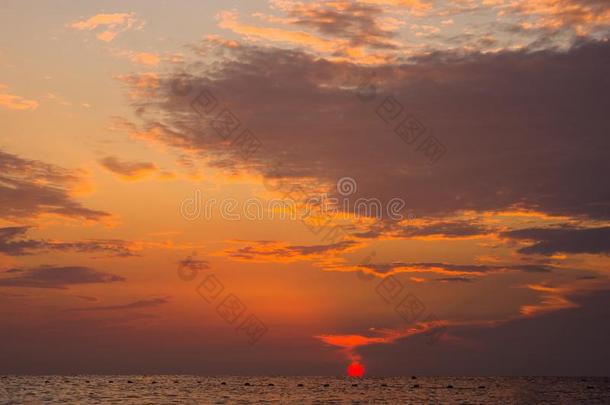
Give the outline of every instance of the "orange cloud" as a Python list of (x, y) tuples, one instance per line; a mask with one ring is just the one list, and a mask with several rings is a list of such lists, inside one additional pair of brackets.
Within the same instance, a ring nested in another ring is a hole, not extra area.
[(296, 26), (316, 31), (314, 32), (289, 30), (282, 28), (247, 25), (239, 22), (235, 12), (227, 11), (218, 14), (219, 26), (240, 34), (249, 40), (281, 42), (308, 49), (314, 52), (323, 54), (331, 60), (338, 62), (354, 62), (362, 64), (380, 64), (394, 58), (401, 45), (399, 41), (394, 40), (395, 32), (404, 22), (399, 19), (385, 15), (383, 8), (373, 4), (363, 4), (356, 2), (342, 0), (319, 3), (304, 3), (293, 1), (278, 0), (270, 2), (273, 7), (285, 13), (287, 17), (257, 13), (252, 15), (268, 23), (285, 26)]
[(129, 97), (133, 100), (142, 98), (154, 95), (159, 85), (159, 76), (153, 72), (147, 72), (143, 73), (138, 73), (114, 76), (115, 79), (124, 84), (128, 85), (129, 89)]
[(423, 1), (417, 0), (358, 0), (362, 3), (374, 4), (387, 6), (388, 5), (408, 8), (415, 11), (420, 11), (432, 9), (432, 5)]
[(340, 348), (341, 352), (351, 361), (360, 361), (361, 357), (355, 350), (360, 347), (375, 344), (390, 344), (399, 339), (420, 334), (432, 334), (436, 330), (443, 330), (436, 337), (442, 339), (446, 338), (444, 331), (449, 324), (464, 324), (459, 322), (445, 321), (435, 320), (426, 320), (415, 323), (406, 328), (400, 329), (379, 329), (371, 328), (369, 331), (372, 336), (361, 335), (357, 334), (339, 335), (328, 334), (313, 336), (317, 339), (328, 345), (334, 346)]
[(544, 313), (564, 309), (577, 307), (579, 306), (564, 296), (572, 290), (565, 287), (553, 287), (542, 284), (530, 284), (525, 286), (531, 290), (544, 293), (543, 299), (540, 303), (532, 305), (526, 305), (522, 306), (520, 311), (523, 316), (533, 316)]
[(583, 36), (589, 34), (594, 28), (610, 25), (610, 3), (606, 2), (591, 2), (579, 0), (520, 0), (511, 4), (512, 11), (522, 16), (532, 16), (536, 18), (531, 22), (524, 22), (520, 25), (526, 30), (533, 29), (545, 29), (556, 30), (564, 28), (570, 28), (574, 30), (578, 36)]
[(141, 28), (144, 23), (136, 18), (133, 13), (115, 13), (113, 14), (97, 14), (85, 20), (82, 20), (68, 25), (69, 28), (81, 31), (85, 30), (90, 31), (94, 30), (100, 27), (105, 29), (97, 34), (98, 39), (105, 42), (110, 42), (120, 33), (136, 28)]
[(142, 53), (137, 53), (133, 55), (132, 60), (137, 63), (150, 66), (156, 66), (159, 64), (160, 60), (159, 56), (155, 53), (141, 52)]
[(388, 339), (381, 337), (370, 337), (355, 334), (351, 335), (319, 335), (314, 337), (324, 342), (323, 343), (340, 348), (342, 353), (351, 361), (357, 361), (361, 360), (361, 356), (355, 352), (355, 349), (361, 346), (372, 344), (380, 344), (389, 343)]
[(594, 291), (607, 290), (607, 282), (605, 278), (589, 277), (581, 277), (560, 285), (545, 282), (534, 284), (528, 284), (522, 287), (541, 293), (541, 301), (535, 304), (522, 306), (520, 310), (521, 316), (526, 317), (530, 317), (564, 309), (575, 308), (580, 306), (572, 300), (576, 297), (586, 295)]
[(267, 262), (276, 262), (287, 263), (301, 261), (324, 260), (324, 262), (337, 261), (336, 255), (343, 253), (359, 248), (361, 243), (349, 240), (323, 245), (291, 245), (287, 243), (274, 241), (261, 241), (251, 242), (247, 245), (239, 248), (225, 250), (221, 255), (240, 261)]
[(235, 12), (224, 11), (218, 15), (219, 27), (227, 29), (251, 39), (262, 39), (277, 42), (284, 42), (307, 47), (320, 52), (325, 52), (329, 53), (334, 51), (341, 45), (347, 45), (342, 41), (332, 41), (301, 31), (291, 31), (277, 28), (259, 27), (243, 24), (237, 20), (237, 16)]
[(0, 85), (0, 106), (10, 109), (15, 110), (34, 110), (39, 106), (38, 102), (33, 100), (29, 100), (23, 97), (5, 92), (6, 86), (1, 84)]
[(120, 76), (119, 79), (127, 78), (125, 79), (135, 87), (139, 89), (156, 89), (159, 85), (159, 78), (155, 73), (149, 72), (147, 73), (143, 73), (126, 76)]

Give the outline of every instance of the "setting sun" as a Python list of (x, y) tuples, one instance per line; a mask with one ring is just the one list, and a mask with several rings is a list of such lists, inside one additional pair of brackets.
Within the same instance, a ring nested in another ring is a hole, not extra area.
[(364, 366), (358, 362), (353, 362), (348, 366), (347, 371), (349, 377), (357, 378), (361, 378), (364, 376), (365, 370)]

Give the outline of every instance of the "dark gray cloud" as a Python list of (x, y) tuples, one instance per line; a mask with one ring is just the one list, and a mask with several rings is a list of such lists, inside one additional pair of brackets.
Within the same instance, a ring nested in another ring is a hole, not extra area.
[[(186, 66), (184, 71), (162, 77), (155, 97), (140, 100), (134, 105), (149, 135), (180, 150), (196, 151), (214, 165), (232, 170), (254, 170), (277, 182), (311, 178), (330, 184), (347, 175), (358, 181), (357, 192), (349, 198), (376, 197), (387, 203), (393, 197), (403, 198), (418, 217), (442, 217), (462, 210), (491, 211), (518, 207), (553, 214), (599, 218), (609, 218), (610, 189), (598, 175), (609, 171), (610, 127), (605, 106), (610, 103), (610, 79), (606, 73), (610, 58), (610, 43), (583, 43), (565, 52), (543, 51), (461, 55), (440, 52), (404, 65), (365, 67), (327, 61), (298, 51), (244, 47), (222, 49), (224, 57), (207, 66), (202, 60)], [(411, 113), (427, 128), (415, 144), (406, 144), (393, 130)], [(431, 134), (446, 146), (446, 155), (433, 166), (416, 145)], [(213, 118), (223, 110), (224, 105), (240, 122), (240, 127), (224, 138), (212, 128)], [(237, 138), (248, 127), (262, 144), (245, 160)], [(394, 95), (399, 116), (387, 123), (376, 112), (390, 93)], [(218, 104), (212, 115), (204, 112), (200, 104), (209, 94), (200, 94), (197, 114), (189, 105), (202, 89), (208, 89)], [(369, 76), (377, 90), (362, 102), (355, 87)]]
[(197, 259), (193, 256), (196, 256), (196, 253), (192, 253), (194, 254), (178, 262), (178, 267), (177, 272), (180, 278), (186, 281), (191, 281), (195, 279), (201, 271), (210, 269), (210, 265), (207, 260)]
[(436, 272), (441, 271), (444, 273), (472, 273), (473, 275), (487, 273), (506, 271), (520, 271), (528, 273), (547, 273), (552, 272), (553, 266), (534, 264), (497, 265), (465, 264), (467, 265), (460, 264), (425, 262), (393, 262), (391, 263), (375, 263), (358, 265), (358, 267), (372, 271), (377, 274), (382, 275), (390, 273), (396, 270), (407, 272), (412, 271), (427, 271)]
[(139, 256), (139, 254), (134, 251), (132, 242), (116, 239), (88, 239), (90, 240), (71, 242), (46, 242), (44, 247), (46, 250), (67, 251), (73, 251), (83, 253), (103, 253), (115, 257), (130, 257)]
[(288, 16), (292, 18), (292, 24), (312, 28), (324, 35), (335, 38), (348, 39), (353, 46), (360, 46), (364, 45), (379, 48), (393, 48), (397, 47), (388, 40), (396, 35), (392, 32), (382, 28), (378, 20), (383, 14), (383, 8), (373, 5), (360, 4), (346, 1), (341, 3), (341, 9), (327, 6), (322, 3), (308, 6), (301, 5), (287, 10)]
[(43, 265), (38, 267), (26, 268), (14, 268), (4, 271), (4, 277), (0, 278), (0, 287), (16, 287), (39, 288), (65, 289), (73, 285), (103, 283), (109, 283), (125, 281), (123, 277), (103, 272), (84, 266), (59, 266)]
[(22, 239), (30, 228), (27, 226), (20, 226), (18, 227), (10, 227), (0, 228), (0, 252), (9, 255), (15, 256), (27, 254), (35, 250), (41, 249), (44, 245), (44, 242), (27, 239)]
[(196, 259), (190, 256), (185, 259), (179, 261), (179, 266), (185, 267), (186, 268), (190, 270), (200, 271), (201, 270), (206, 270), (210, 268), (209, 263), (209, 261)]
[(415, 225), (411, 223), (403, 224), (387, 221), (381, 221), (369, 227), (367, 231), (352, 234), (353, 236), (361, 238), (376, 238), (382, 236), (389, 236), (401, 238), (423, 237), (432, 236), (447, 238), (458, 238), (491, 234), (494, 230), (486, 226), (477, 223), (473, 221), (471, 222), (463, 220), (455, 220), (453, 221), (446, 221), (434, 222), (429, 224)]
[(448, 282), (467, 283), (471, 282), (474, 280), (472, 278), (464, 277), (446, 277), (444, 278), (440, 278), (434, 279), (437, 281), (444, 282)]
[(20, 219), (32, 217), (47, 213), (82, 219), (98, 221), (110, 216), (108, 213), (87, 208), (75, 200), (69, 193), (72, 187), (77, 186), (82, 180), (80, 173), (38, 161), (23, 159), (15, 155), (0, 151), (0, 212), (0, 218), (9, 219)]
[(99, 160), (100, 165), (112, 172), (126, 178), (132, 178), (148, 173), (158, 170), (154, 164), (147, 162), (130, 162), (119, 159), (113, 156), (109, 156)]
[(508, 231), (501, 234), (504, 237), (520, 240), (532, 241), (533, 243), (529, 246), (519, 249), (519, 252), (525, 254), (534, 254), (551, 255), (557, 253), (575, 253), (606, 254), (610, 253), (610, 227), (585, 228), (566, 227), (546, 228), (530, 228)]
[(69, 309), (68, 311), (78, 311), (82, 312), (93, 311), (111, 311), (115, 310), (136, 309), (146, 308), (153, 307), (166, 304), (170, 302), (168, 298), (163, 297), (159, 298), (156, 298), (140, 300), (125, 304), (121, 305), (100, 306), (94, 307)]
[(29, 239), (25, 238), (26, 233), (32, 228), (27, 226), (21, 226), (17, 227), (12, 227), (0, 228), (0, 253), (15, 256), (34, 254), (46, 251), (71, 251), (83, 253), (102, 253), (116, 257), (128, 257), (137, 256), (133, 249), (132, 243), (127, 241), (115, 239), (92, 239), (83, 241), (67, 242), (40, 240)]

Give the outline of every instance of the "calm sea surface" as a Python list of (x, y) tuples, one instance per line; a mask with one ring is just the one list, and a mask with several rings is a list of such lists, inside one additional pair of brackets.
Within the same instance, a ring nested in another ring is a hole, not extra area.
[(177, 375), (155, 376), (93, 376), (82, 375), (78, 376), (0, 376), (0, 404), (183, 404), (266, 403), (305, 403), (309, 404), (326, 403), (346, 404), (369, 403), (408, 404), (610, 404), (610, 378), (523, 377), (519, 378), (499, 377), (477, 378), (435, 377), (403, 378), (367, 378), (360, 380), (326, 377), (210, 377)]

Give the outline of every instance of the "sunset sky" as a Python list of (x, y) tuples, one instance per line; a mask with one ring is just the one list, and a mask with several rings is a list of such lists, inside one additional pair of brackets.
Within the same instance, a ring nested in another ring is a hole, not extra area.
[(370, 0), (307, 2), (289, 0), (213, 1), (56, 1), (2, 0), (0, 12), (0, 373), (159, 373), (344, 375), (349, 363), (362, 363), (368, 375), (610, 375), (610, 158), (610, 2), (604, 0)]

